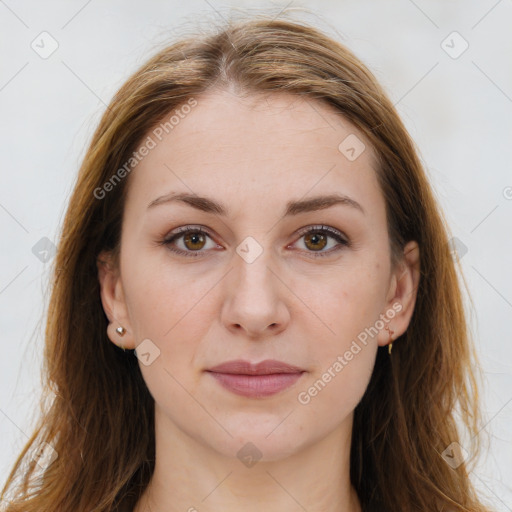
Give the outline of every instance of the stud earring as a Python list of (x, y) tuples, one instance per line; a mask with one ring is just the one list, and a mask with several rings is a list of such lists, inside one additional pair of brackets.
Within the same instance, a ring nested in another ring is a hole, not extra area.
[(389, 328), (389, 326), (387, 326), (386, 325), (385, 330), (387, 330), (389, 335), (388, 348), (388, 353), (391, 354), (393, 343), (393, 337), (394, 331)]
[(126, 333), (126, 329), (124, 327), (120, 326), (117, 329), (116, 327), (116, 332), (121, 336), (122, 336)]

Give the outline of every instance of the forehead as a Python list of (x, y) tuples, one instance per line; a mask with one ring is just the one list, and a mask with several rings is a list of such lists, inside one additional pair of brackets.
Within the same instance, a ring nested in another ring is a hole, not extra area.
[(174, 190), (202, 195), (220, 194), (225, 195), (231, 192), (244, 201), (256, 195), (273, 196), (280, 190), (288, 196), (301, 197), (307, 194), (332, 192), (334, 187), (343, 192), (361, 196), (379, 193), (375, 175), (373, 150), (363, 134), (352, 124), (327, 104), (288, 93), (252, 94), (243, 97), (231, 91), (212, 91), (195, 98), (196, 105), (179, 112), (179, 107), (164, 118), (164, 122), (174, 116), (172, 125), (158, 125), (147, 133), (143, 140), (153, 139), (152, 148), (131, 173), (128, 199), (129, 203), (148, 203), (157, 195)]

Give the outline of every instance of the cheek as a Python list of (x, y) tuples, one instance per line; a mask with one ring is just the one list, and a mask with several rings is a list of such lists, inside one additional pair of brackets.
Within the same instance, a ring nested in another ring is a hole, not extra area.
[(304, 416), (313, 421), (318, 418), (323, 418), (323, 428), (327, 430), (333, 429), (354, 410), (362, 398), (369, 383), (375, 362), (376, 347), (360, 345), (349, 350), (350, 356), (350, 361), (344, 352), (331, 357), (319, 373), (311, 376), (298, 391), (297, 400)]
[[(190, 392), (194, 394), (197, 378), (194, 365), (198, 355), (202, 349), (201, 341), (207, 337), (208, 330), (214, 321), (212, 305), (215, 280), (190, 278), (186, 272), (170, 272), (168, 268), (153, 267), (143, 271), (139, 268), (131, 272), (127, 271), (126, 297), (132, 329), (137, 345), (148, 338), (156, 346), (155, 351), (158, 355), (150, 366), (139, 363), (144, 379), (152, 395), (156, 398), (160, 392), (164, 393), (163, 400), (183, 401), (183, 388), (177, 383), (182, 383)], [(205, 295), (205, 291), (212, 289), (211, 293)]]
[(315, 342), (310, 347), (310, 360), (314, 362), (311, 375), (299, 391), (298, 402), (307, 408), (307, 414), (333, 415), (332, 422), (338, 420), (351, 411), (361, 399), (369, 382), (374, 366), (377, 349), (376, 335), (378, 331), (375, 325), (382, 311), (385, 277), (382, 273), (383, 265), (375, 261), (365, 261), (361, 257), (360, 264), (338, 268), (338, 272), (333, 272), (330, 279), (321, 283), (305, 302), (312, 305), (311, 309), (318, 312), (323, 324), (320, 328), (324, 334), (315, 338), (313, 331), (309, 328), (310, 336)]
[(328, 344), (338, 351), (348, 344), (360, 334), (374, 325), (380, 314), (384, 305), (386, 277), (382, 271), (384, 267), (381, 263), (368, 259), (364, 261), (361, 257), (359, 263), (352, 265), (346, 264), (335, 269), (327, 275), (315, 281), (315, 287), (311, 287), (311, 281), (301, 281), (296, 288), (302, 290), (297, 294), (304, 297), (304, 301), (316, 315), (323, 325), (322, 329), (323, 335), (333, 342)]
[(194, 339), (201, 329), (206, 327), (206, 322), (197, 322), (198, 317), (202, 318), (206, 314), (205, 307), (208, 303), (208, 290), (213, 290), (216, 281), (214, 276), (198, 276), (186, 269), (173, 268), (168, 264), (155, 264), (149, 262), (143, 267), (134, 268), (132, 272), (128, 269), (127, 300), (129, 307), (130, 317), (133, 323), (135, 332), (141, 337), (149, 337), (153, 336), (166, 344), (171, 340), (181, 341), (179, 334), (186, 330), (189, 339)]
[(298, 402), (307, 407), (310, 414), (334, 414), (333, 421), (349, 413), (361, 399), (369, 382), (373, 370), (377, 350), (376, 335), (378, 331), (375, 325), (382, 311), (384, 283), (383, 277), (379, 272), (382, 266), (375, 264), (362, 265), (333, 275), (330, 281), (317, 289), (318, 293), (309, 298), (322, 321), (330, 330), (322, 328), (324, 335), (317, 336), (310, 348), (311, 359), (314, 363), (310, 377), (300, 389), (303, 399), (299, 395)]
[(214, 286), (197, 279), (189, 279), (184, 272), (171, 272), (167, 269), (155, 267), (143, 273), (132, 273), (128, 289), (127, 300), (136, 343), (149, 338), (157, 348), (158, 355), (150, 365), (144, 365), (142, 359), (139, 364), (144, 380), (152, 396), (170, 415), (174, 411), (188, 415), (194, 413), (194, 401), (190, 399), (188, 392), (193, 395), (197, 392), (198, 379), (194, 364), (201, 347), (201, 342), (206, 336), (212, 320), (205, 291)]

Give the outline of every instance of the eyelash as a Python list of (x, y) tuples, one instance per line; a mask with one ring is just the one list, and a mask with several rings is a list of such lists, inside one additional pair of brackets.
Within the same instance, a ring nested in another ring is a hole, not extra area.
[[(300, 231), (299, 239), (310, 233), (318, 233), (325, 234), (331, 237), (341, 244), (341, 245), (322, 252), (308, 251), (305, 252), (311, 253), (314, 257), (322, 257), (333, 254), (344, 247), (349, 247), (350, 243), (339, 231), (329, 227), (329, 226), (320, 225), (318, 226), (312, 226)], [(168, 238), (162, 240), (157, 244), (168, 246), (168, 249), (177, 254), (187, 257), (202, 257), (205, 251), (184, 251), (180, 249), (172, 248), (171, 243), (189, 233), (193, 233), (205, 235), (211, 238), (210, 234), (201, 227), (184, 226), (179, 228)]]

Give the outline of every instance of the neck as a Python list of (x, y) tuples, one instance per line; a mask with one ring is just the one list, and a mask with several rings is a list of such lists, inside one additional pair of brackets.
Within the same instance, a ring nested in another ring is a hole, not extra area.
[(310, 512), (361, 512), (361, 507), (357, 495), (350, 482), (350, 441), (353, 415), (349, 417), (338, 429), (313, 444), (303, 447), (286, 457), (267, 461), (265, 457), (255, 463), (243, 463), (237, 456), (229, 457), (214, 450), (200, 440), (191, 438), (173, 423), (156, 412), (156, 454), (155, 469), (150, 483), (135, 508), (133, 512), (211, 512), (220, 510), (227, 512), (243, 510), (247, 512), (293, 512), (306, 510)]

